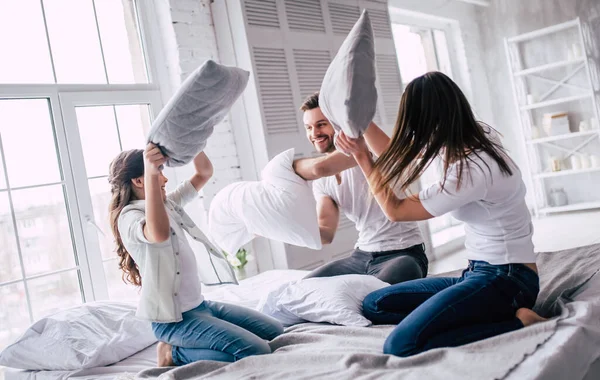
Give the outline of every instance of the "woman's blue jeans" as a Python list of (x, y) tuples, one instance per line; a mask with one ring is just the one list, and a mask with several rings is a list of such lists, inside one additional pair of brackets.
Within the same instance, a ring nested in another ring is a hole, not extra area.
[(247, 356), (271, 353), (270, 347), (266, 341), (274, 339), (284, 331), (282, 325), (274, 319), (255, 310), (235, 305), (205, 300), (198, 307), (183, 313), (183, 320), (175, 323), (151, 323), (154, 333), (158, 340), (172, 345), (172, 357), (175, 365), (182, 365), (201, 360), (208, 360), (233, 362)]
[(363, 314), (375, 324), (398, 324), (384, 343), (384, 353), (404, 357), (414, 355), (434, 348), (458, 346), (522, 328), (523, 324), (515, 315), (516, 310), (523, 307), (530, 308), (534, 306), (539, 290), (539, 277), (533, 270), (522, 264), (492, 265), (483, 261), (470, 261), (469, 265), (460, 278), (429, 278), (413, 280), (383, 288), (368, 295), (363, 302)]

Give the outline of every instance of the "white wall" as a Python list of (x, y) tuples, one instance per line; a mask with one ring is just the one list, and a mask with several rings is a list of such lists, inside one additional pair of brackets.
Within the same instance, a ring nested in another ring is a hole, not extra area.
[[(492, 0), (490, 7), (479, 7), (477, 17), (481, 33), (483, 58), (490, 85), (490, 93), (494, 100), (493, 111), (500, 126), (510, 147), (514, 157), (521, 168), (525, 168), (527, 158), (524, 145), (521, 141), (517, 130), (520, 126), (509, 77), (509, 70), (504, 47), (504, 38), (517, 35), (571, 20), (579, 17), (582, 23), (588, 27), (592, 37), (585, 47), (591, 59), (590, 66), (600, 68), (600, 48), (597, 42), (600, 35), (600, 0)], [(532, 51), (547, 62), (551, 62), (556, 52), (562, 44), (558, 37), (549, 37), (547, 46)], [(576, 177), (571, 177), (571, 183), (563, 182), (569, 191), (570, 197), (575, 200), (589, 195), (584, 194), (591, 190), (576, 183)], [(529, 203), (533, 202), (533, 194), (531, 187), (527, 194)], [(600, 85), (596, 84), (595, 92), (600, 96)], [(596, 76), (600, 76), (600, 69), (596, 69)]]
[[(170, 80), (175, 82), (174, 85), (178, 85), (194, 70), (209, 58), (219, 62), (218, 51), (210, 7), (210, 0), (162, 0), (162, 6), (163, 18), (166, 2), (170, 9), (170, 23), (163, 21), (161, 27), (161, 32), (166, 33), (166, 38), (171, 40), (165, 43), (168, 56), (167, 61), (172, 60), (176, 54), (176, 66), (169, 69)], [(203, 193), (204, 207), (207, 208), (216, 193), (230, 183), (241, 180), (240, 165), (229, 119), (227, 118), (216, 127), (213, 135), (208, 141), (206, 151), (214, 166), (214, 175), (204, 189)], [(177, 171), (178, 181), (190, 174), (194, 171), (190, 165)]]

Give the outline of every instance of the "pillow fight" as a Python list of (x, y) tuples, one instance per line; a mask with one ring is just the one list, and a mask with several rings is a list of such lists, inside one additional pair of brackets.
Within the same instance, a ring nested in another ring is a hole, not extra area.
[[(246, 88), (249, 72), (208, 61), (188, 77), (154, 122), (145, 148), (121, 152), (110, 164), (109, 182), (111, 186), (110, 223), (124, 280), (141, 289), (136, 316), (150, 321), (158, 342), (158, 366), (178, 366), (202, 360), (233, 362), (248, 356), (272, 353), (268, 342), (284, 332), (282, 322), (271, 315), (237, 305), (203, 299), (201, 284), (237, 284), (236, 276), (222, 252), (235, 252), (257, 236), (318, 250), (334, 240), (341, 213), (354, 223), (359, 235), (351, 256), (330, 262), (310, 272), (302, 281), (320, 278), (321, 285), (334, 276), (359, 275), (386, 283), (362, 297), (362, 314), (370, 323), (396, 325), (382, 347), (383, 353), (407, 358), (434, 348), (459, 346), (505, 333), (545, 320), (532, 310), (539, 292), (539, 280), (532, 240), (533, 229), (520, 170), (502, 146), (498, 131), (475, 118), (471, 105), (457, 84), (441, 72), (429, 72), (408, 83), (401, 97), (396, 123), (390, 137), (373, 122), (377, 102), (374, 39), (368, 13), (364, 11), (333, 59), (320, 87), (300, 105), (307, 139), (321, 156), (294, 160), (293, 148), (276, 155), (262, 171), (261, 180), (232, 183), (218, 193), (210, 205), (206, 235), (184, 210), (213, 175), (214, 168), (204, 150), (208, 138)], [(448, 213), (465, 224), (468, 265), (459, 277), (428, 277), (428, 261), (418, 223)], [(195, 173), (167, 194), (164, 166), (176, 167), (190, 163)], [(415, 193), (410, 190), (433, 161), (441, 162), (442, 172), (438, 182)]]

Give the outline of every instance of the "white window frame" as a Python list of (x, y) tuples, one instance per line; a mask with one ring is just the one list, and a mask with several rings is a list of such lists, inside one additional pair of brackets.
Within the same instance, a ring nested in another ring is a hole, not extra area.
[[(134, 104), (149, 105), (152, 117), (155, 118), (160, 110), (161, 99), (159, 91), (122, 91), (116, 92), (112, 91), (98, 91), (94, 92), (74, 92), (60, 93), (59, 95), (67, 142), (72, 162), (85, 162), (81, 142), (75, 107), (90, 106), (136, 105)], [(89, 266), (94, 300), (108, 299), (108, 288), (106, 283), (103, 262), (97, 230), (98, 220), (94, 215), (85, 166), (86, 165), (71, 165), (79, 210), (79, 221), (86, 245), (82, 254), (86, 256), (86, 260)], [(102, 231), (109, 236), (111, 231)], [(170, 169), (166, 168), (167, 176)]]
[[(461, 55), (458, 52), (462, 43), (460, 31), (460, 23), (456, 20), (450, 19), (407, 10), (392, 6), (389, 8), (391, 24), (399, 24), (411, 26), (418, 28), (443, 30), (445, 32), (453, 79), (463, 90), (468, 98), (471, 98), (471, 89), (466, 62), (460, 59)], [(434, 246), (431, 241), (431, 248), (434, 257), (439, 258), (464, 248), (464, 232), (440, 245)], [(428, 224), (426, 229), (433, 238), (433, 234), (441, 234), (450, 229), (460, 226), (460, 224), (452, 224), (443, 229), (433, 232)]]
[(462, 46), (462, 42), (460, 28), (460, 23), (456, 20), (440, 17), (403, 9), (392, 6), (389, 9), (391, 24), (400, 24), (423, 28), (437, 29), (445, 31), (448, 47), (448, 51), (450, 58), (453, 79), (465, 92), (468, 98), (471, 98), (472, 91), (468, 73), (468, 67), (465, 59), (461, 59), (462, 55), (458, 53)]
[[(32, 305), (27, 283), (31, 278), (38, 278), (72, 270), (79, 270), (82, 298), (83, 302), (108, 299), (108, 290), (104, 274), (103, 261), (98, 241), (97, 230), (85, 220), (86, 216), (94, 217), (85, 168), (81, 143), (75, 112), (77, 106), (93, 106), (130, 104), (142, 104), (150, 106), (151, 114), (154, 118), (173, 92), (174, 86), (167, 68), (164, 64), (165, 55), (154, 1), (143, 1), (137, 0), (135, 4), (148, 79), (148, 83), (132, 84), (0, 84), (0, 99), (48, 99), (52, 124), (56, 138), (56, 148), (66, 196), (66, 210), (69, 218), (75, 254), (75, 265), (67, 269), (63, 269), (39, 275), (26, 277), (20, 248), (18, 248), (22, 275), (20, 279), (4, 282), (2, 286), (23, 282), (30, 321), (33, 321)], [(168, 168), (168, 175), (176, 182), (176, 172)]]

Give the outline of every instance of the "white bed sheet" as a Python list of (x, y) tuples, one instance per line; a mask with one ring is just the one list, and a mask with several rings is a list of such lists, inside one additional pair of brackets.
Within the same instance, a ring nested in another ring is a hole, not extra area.
[(30, 371), (11, 369), (7, 368), (5, 371), (5, 380), (60, 380), (73, 379), (82, 380), (105, 379), (114, 379), (116, 376), (129, 374), (134, 375), (144, 369), (156, 366), (156, 343), (124, 360), (109, 366), (70, 371)]
[[(70, 371), (29, 371), (5, 368), (5, 380), (59, 380), (72, 379), (81, 380), (127, 378), (131, 378), (137, 373), (144, 369), (156, 366), (156, 343), (124, 360), (109, 366), (90, 369)], [(305, 276), (309, 272), (300, 270), (270, 270), (244, 280), (240, 281), (240, 285), (203, 286), (203, 293), (206, 299), (225, 302), (253, 308), (257, 306), (262, 296), (272, 289), (287, 282), (298, 280)]]

